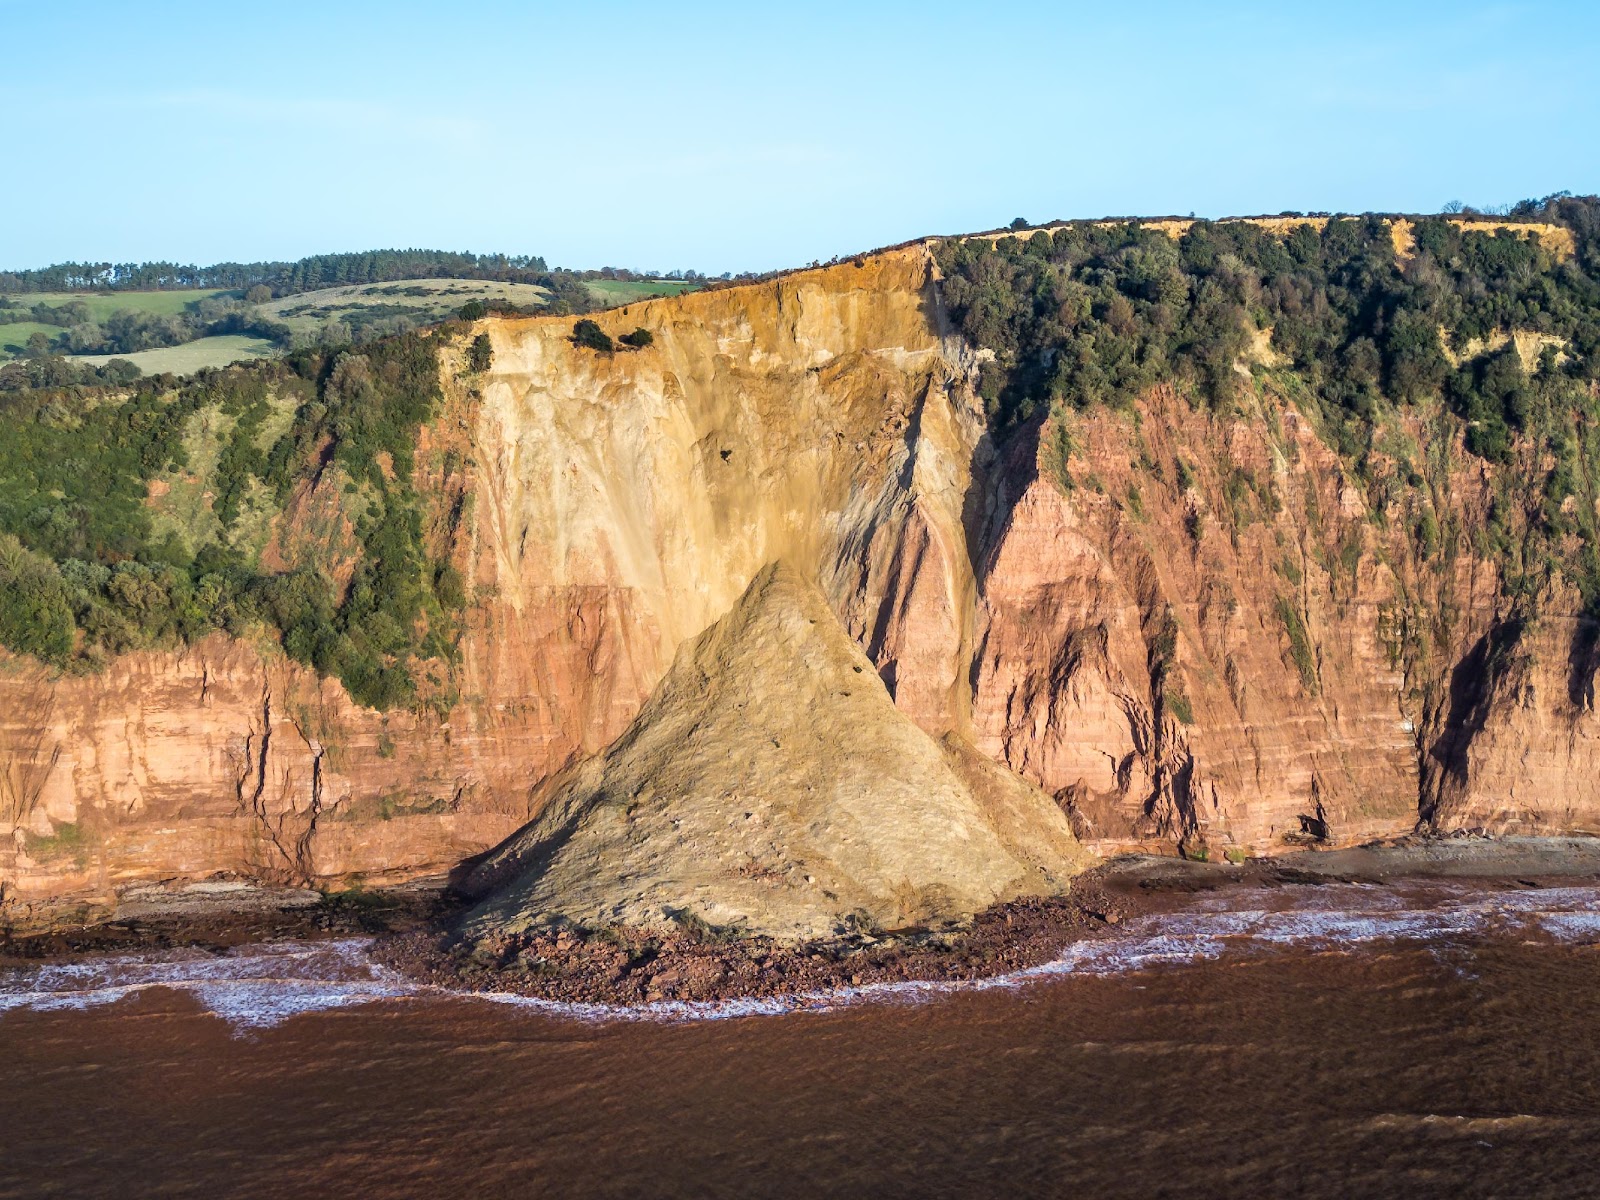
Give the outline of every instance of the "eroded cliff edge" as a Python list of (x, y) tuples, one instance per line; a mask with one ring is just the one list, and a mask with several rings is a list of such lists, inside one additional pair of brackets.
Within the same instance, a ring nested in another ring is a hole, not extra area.
[[(128, 881), (233, 873), (285, 882), (388, 881), (447, 869), (533, 818), (561, 768), (606, 746), (632, 721), (682, 645), (726, 614), (764, 565), (782, 559), (817, 583), (904, 713), (934, 737), (955, 733), (1056, 796), (1088, 845), (1266, 853), (1310, 840), (1342, 844), (1427, 826), (1549, 832), (1592, 828), (1596, 815), (1593, 635), (1575, 596), (1552, 584), (1531, 621), (1505, 597), (1495, 562), (1474, 548), (1497, 488), (1494, 467), (1458, 465), (1437, 477), (1438, 503), (1457, 515), (1447, 564), (1425, 551), (1357, 480), (1288, 396), (1256, 383), (1243, 410), (1223, 419), (1158, 386), (1129, 412), (1086, 415), (1074, 430), (1073, 487), (1047, 468), (1053, 429), (1036, 421), (993, 445), (975, 389), (979, 354), (944, 330), (934, 267), (923, 246), (770, 281), (634, 306), (598, 318), (612, 334), (648, 327), (653, 346), (607, 357), (572, 345), (570, 319), (487, 320), (493, 364), (482, 376), (466, 371), (460, 342), (440, 356), (447, 403), (424, 431), (416, 468), (435, 536), (472, 586), (447, 714), (370, 711), (272, 646), (214, 636), (181, 652), (125, 654), (100, 674), (68, 677), (16, 657), (0, 673), (0, 879), (11, 911), (66, 898), (99, 901)], [(309, 492), (286, 513), (275, 544), (290, 542), (338, 499)]]

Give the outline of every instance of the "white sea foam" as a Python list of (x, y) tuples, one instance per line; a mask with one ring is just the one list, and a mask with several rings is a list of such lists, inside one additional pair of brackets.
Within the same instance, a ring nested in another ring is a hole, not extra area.
[(53, 1010), (86, 1008), (114, 1003), (145, 990), (163, 988), (192, 994), (208, 1010), (238, 1029), (270, 1026), (301, 1012), (318, 1011), (414, 994), (416, 986), (369, 958), (370, 939), (354, 938), (317, 942), (265, 943), (219, 954), (191, 951), (143, 955), (113, 955), (83, 961), (0, 971), (0, 1015), (11, 1009)]
[(238, 1031), (269, 1027), (296, 1015), (382, 1001), (415, 1001), (443, 996), (472, 999), (579, 1020), (698, 1020), (832, 1010), (863, 1003), (914, 1003), (942, 994), (1018, 988), (1056, 977), (1117, 975), (1290, 946), (1337, 951), (1377, 942), (1395, 941), (1449, 946), (1460, 939), (1504, 933), (1539, 934), (1565, 943), (1600, 939), (1600, 888), (1575, 887), (1419, 896), (1363, 885), (1327, 885), (1297, 895), (1280, 890), (1236, 893), (1193, 910), (1131, 919), (1113, 936), (1073, 942), (1050, 962), (979, 980), (880, 983), (781, 996), (693, 1002), (665, 1000), (639, 1006), (559, 1002), (495, 992), (458, 992), (415, 983), (372, 959), (366, 938), (255, 945), (217, 954), (198, 951), (106, 956), (84, 961), (0, 971), (0, 1018), (11, 1009), (83, 1009), (112, 1003), (158, 987), (186, 993)]

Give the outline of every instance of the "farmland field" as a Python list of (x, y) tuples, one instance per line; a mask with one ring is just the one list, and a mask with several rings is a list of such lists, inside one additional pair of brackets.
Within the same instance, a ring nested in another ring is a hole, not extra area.
[(51, 339), (61, 333), (60, 327), (31, 322), (0, 325), (0, 362), (20, 354), (28, 339), (34, 332), (41, 332)]
[[(437, 278), (342, 286), (280, 297), (257, 306), (261, 314), (287, 325), (297, 342), (361, 340), (409, 326), (426, 325), (451, 318), (469, 301), (501, 302), (527, 309), (545, 306), (550, 292), (536, 285), (483, 280)], [(100, 365), (117, 356), (137, 364), (145, 374), (186, 374), (202, 368), (279, 353), (279, 349), (264, 339), (243, 334), (201, 338), (183, 345), (120, 355), (78, 355), (72, 361)], [(23, 293), (8, 298), (25, 307), (40, 303), (56, 306), (79, 300), (88, 306), (91, 320), (102, 322), (119, 309), (164, 316), (178, 316), (209, 297), (241, 295), (224, 289), (146, 291)], [(695, 289), (696, 284), (668, 280), (590, 280), (584, 282), (595, 302), (610, 307)], [(59, 327), (30, 322), (0, 325), (0, 363), (19, 354), (31, 333), (41, 332), (53, 340), (63, 332)]]
[(602, 304), (611, 305), (628, 304), (639, 300), (661, 296), (672, 296), (698, 288), (697, 284), (673, 280), (623, 281), (622, 280), (585, 280), (585, 285), (594, 299)]
[[(73, 301), (81, 301), (87, 306), (91, 321), (103, 322), (115, 311), (128, 310), (164, 317), (181, 315), (192, 305), (210, 297), (238, 294), (216, 289), (95, 292), (48, 292), (11, 294), (4, 298), (25, 309), (42, 303), (52, 307), (59, 307)], [(63, 331), (61, 327), (28, 321), (14, 324), (0, 324), (0, 362), (18, 356), (31, 333), (41, 332), (54, 341)], [(139, 355), (125, 356), (137, 359)]]
[(297, 333), (313, 333), (329, 322), (403, 316), (420, 323), (429, 323), (453, 317), (462, 305), (471, 300), (498, 301), (523, 307), (542, 306), (548, 299), (548, 291), (535, 285), (482, 280), (420, 279), (332, 288), (286, 296), (259, 305), (261, 313), (282, 321)]
[(7, 298), (20, 305), (27, 307), (40, 303), (58, 307), (72, 301), (81, 301), (88, 306), (91, 320), (102, 322), (116, 310), (129, 310), (161, 316), (177, 316), (205, 299), (221, 295), (236, 295), (240, 293), (219, 289), (173, 290), (156, 291), (47, 292), (11, 294)]
[(180, 345), (121, 355), (94, 355), (72, 356), (70, 361), (98, 365), (102, 365), (114, 358), (121, 358), (136, 364), (145, 375), (168, 373), (179, 375), (189, 374), (206, 367), (218, 367), (242, 360), (269, 357), (279, 352), (273, 341), (242, 335), (226, 335), (202, 338)]

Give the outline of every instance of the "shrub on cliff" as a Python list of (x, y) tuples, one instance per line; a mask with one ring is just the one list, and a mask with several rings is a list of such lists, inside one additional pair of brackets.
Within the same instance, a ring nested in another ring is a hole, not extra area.
[(590, 319), (581, 319), (574, 326), (573, 341), (577, 346), (611, 354), (616, 349), (613, 341), (596, 322)]
[(647, 329), (640, 327), (628, 334), (623, 335), (619, 340), (624, 344), (636, 349), (641, 349), (652, 345), (654, 341), (653, 334)]
[(488, 370), (492, 364), (493, 351), (491, 341), (487, 334), (481, 332), (473, 340), (469, 348), (467, 364), (470, 371), (474, 373), (482, 373)]

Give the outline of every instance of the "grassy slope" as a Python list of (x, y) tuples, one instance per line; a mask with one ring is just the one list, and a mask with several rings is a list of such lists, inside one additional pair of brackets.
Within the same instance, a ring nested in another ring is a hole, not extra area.
[(672, 296), (695, 289), (697, 285), (680, 281), (639, 281), (589, 280), (585, 285), (597, 302), (609, 305), (630, 303), (645, 298), (660, 296)]
[[(169, 533), (175, 533), (192, 555), (209, 542), (226, 544), (242, 551), (253, 568), (257, 565), (276, 509), (271, 490), (258, 480), (253, 481), (234, 527), (225, 531), (212, 505), (219, 459), (238, 420), (221, 412), (219, 405), (208, 405), (188, 419), (184, 427), (183, 442), (188, 459), (184, 466), (167, 469), (154, 478), (151, 499), (147, 502), (152, 521), (152, 540), (159, 542)], [(292, 424), (299, 401), (293, 394), (269, 392), (267, 397), (270, 413), (255, 439), (256, 448), (265, 453)]]
[(76, 300), (87, 304), (92, 320), (102, 321), (117, 310), (130, 310), (165, 316), (177, 315), (203, 300), (217, 295), (238, 294), (216, 289), (139, 291), (68, 293), (26, 293), (9, 296), (12, 301), (29, 306), (40, 303), (57, 306)]
[(32, 322), (0, 325), (0, 363), (20, 353), (29, 337), (36, 332), (43, 332), (48, 338), (53, 338), (62, 332), (59, 327)]
[(406, 308), (420, 319), (429, 321), (453, 316), (462, 305), (472, 299), (506, 301), (522, 306), (543, 305), (549, 293), (535, 285), (473, 280), (445, 279), (424, 279), (330, 288), (280, 298), (261, 305), (261, 312), (280, 319), (297, 331), (314, 331), (326, 320), (337, 319), (345, 312), (390, 306)]
[[(7, 298), (26, 307), (41, 303), (57, 307), (72, 301), (81, 301), (87, 305), (93, 321), (103, 321), (117, 310), (130, 310), (165, 316), (180, 315), (190, 306), (210, 297), (235, 293), (215, 289), (187, 290), (72, 293), (68, 292), (24, 293), (11, 295)], [(29, 335), (38, 330), (53, 339), (63, 332), (59, 326), (27, 323), (0, 325), (0, 363), (19, 354)]]
[(237, 361), (273, 356), (278, 348), (268, 340), (242, 335), (226, 335), (203, 338), (179, 346), (154, 349), (126, 355), (95, 355), (73, 356), (72, 361), (96, 364), (103, 364), (118, 356), (134, 363), (147, 375), (170, 373), (180, 375), (192, 373), (206, 367), (221, 367)]

